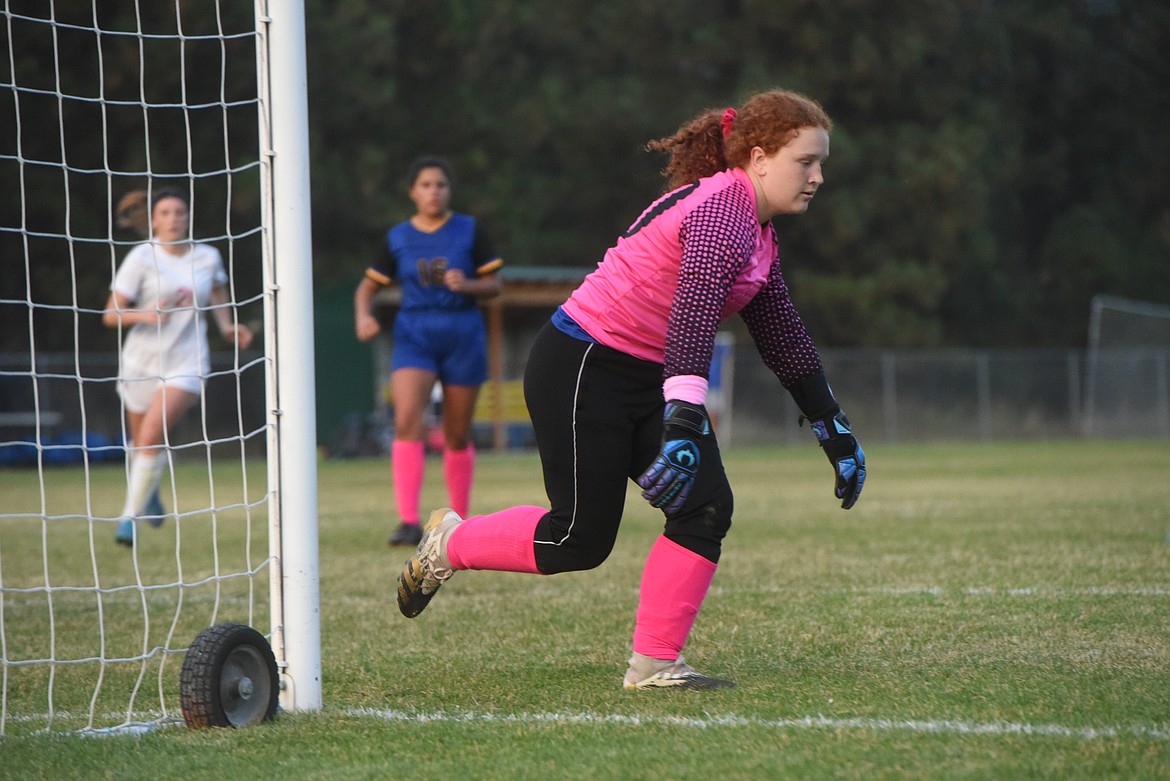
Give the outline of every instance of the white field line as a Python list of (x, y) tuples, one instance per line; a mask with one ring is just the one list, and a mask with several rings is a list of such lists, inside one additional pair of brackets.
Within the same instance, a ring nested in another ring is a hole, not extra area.
[[(945, 587), (920, 585), (907, 586), (862, 586), (849, 588), (824, 590), (819, 592), (827, 595), (846, 593), (894, 596), (915, 596), (919, 595), (940, 596), (1009, 597), (1035, 597), (1060, 599), (1074, 597), (1128, 597), (1161, 598), (1170, 597), (1170, 586), (1110, 587), (1067, 588), (1038, 586), (1018, 587), (989, 586)], [(711, 587), (711, 593), (808, 593), (807, 589), (779, 586), (754, 586), (746, 588), (716, 586)]]
[[(351, 718), (372, 718), (391, 722), (421, 724), (438, 723), (491, 724), (530, 726), (545, 724), (590, 726), (611, 725), (631, 727), (662, 726), (695, 729), (742, 728), (784, 731), (815, 730), (845, 730), (974, 736), (1014, 736), (1073, 739), (1079, 741), (1111, 740), (1129, 738), (1153, 741), (1170, 741), (1170, 726), (1118, 726), (1076, 727), (1054, 724), (1034, 724), (1010, 722), (972, 722), (953, 720), (929, 720), (850, 718), (835, 718), (818, 715), (783, 719), (765, 719), (729, 714), (710, 714), (702, 718), (667, 716), (557, 712), (517, 713), (454, 711), (413, 712), (390, 709), (364, 708), (345, 708), (340, 713)], [(154, 721), (123, 722), (114, 726), (75, 730), (70, 733), (88, 736), (141, 735), (161, 728), (181, 726), (182, 721), (176, 716), (167, 717), (158, 712), (144, 711), (135, 714), (139, 718), (150, 718)], [(9, 714), (10, 722), (43, 721), (45, 716), (25, 716)], [(107, 723), (121, 717), (116, 714), (104, 714), (100, 721)], [(58, 713), (58, 719), (74, 718), (74, 714)]]
[(1170, 728), (1137, 725), (1126, 727), (1073, 727), (1061, 725), (1002, 722), (979, 723), (950, 720), (909, 720), (810, 716), (787, 719), (760, 719), (733, 714), (709, 715), (703, 718), (660, 716), (554, 712), (547, 713), (437, 712), (416, 713), (389, 709), (360, 708), (343, 710), (347, 716), (421, 724), (435, 722), (534, 725), (544, 724), (573, 725), (664, 726), (702, 729), (739, 727), (785, 731), (808, 730), (846, 730), (989, 736), (1025, 736), (1067, 738), (1083, 741), (1106, 740), (1128, 737), (1158, 741), (1170, 741)]

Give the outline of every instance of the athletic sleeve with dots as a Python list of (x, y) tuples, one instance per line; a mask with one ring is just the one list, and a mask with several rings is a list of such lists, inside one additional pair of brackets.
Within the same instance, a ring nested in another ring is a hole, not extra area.
[(764, 362), (777, 376), (786, 388), (799, 379), (823, 372), (823, 366), (818, 352), (791, 300), (788, 288), (781, 272), (781, 265), (778, 256), (771, 267), (767, 283), (739, 313), (749, 331)]
[(760, 231), (754, 220), (754, 209), (741, 193), (726, 189), (713, 194), (684, 218), (680, 227), (682, 255), (678, 271), (678, 280), (668, 319), (664, 349), (664, 376), (692, 375), (708, 377), (716, 330), (725, 316), (724, 311), (733, 297), (733, 289), (751, 258)]

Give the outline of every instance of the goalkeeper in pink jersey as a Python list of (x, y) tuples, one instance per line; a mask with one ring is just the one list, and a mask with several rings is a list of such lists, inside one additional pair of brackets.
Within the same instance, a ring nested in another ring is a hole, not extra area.
[(669, 687), (704, 689), (732, 686), (732, 682), (697, 672), (681, 654), (720, 559), (721, 542), (732, 522), (733, 496), (704, 404), (716, 330), (721, 321), (739, 312), (764, 360), (796, 402), (833, 467), (835, 496), (846, 510), (858, 500), (866, 477), (865, 457), (826, 379), (820, 357), (791, 301), (780, 267), (773, 216), (804, 213), (823, 181), (822, 165), (829, 152), (830, 119), (816, 102), (790, 91), (771, 91), (755, 95), (740, 108), (707, 111), (647, 148), (668, 153), (669, 192), (650, 204), (536, 337), (525, 372), (525, 393), (538, 444), (550, 507), (521, 506), (465, 519), (445, 508), (432, 513), (418, 548), (398, 578), (398, 604), (405, 617), (418, 616), (444, 581), (461, 569), (551, 574), (597, 567), (608, 557), (617, 536), (629, 479), (636, 481), (646, 499), (665, 513), (664, 531), (652, 546), (643, 571), (630, 660), (622, 683), (625, 689)]

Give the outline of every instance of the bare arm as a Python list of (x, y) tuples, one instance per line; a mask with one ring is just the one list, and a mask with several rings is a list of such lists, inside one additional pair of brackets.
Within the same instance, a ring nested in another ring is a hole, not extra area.
[(135, 309), (131, 300), (123, 294), (114, 291), (111, 292), (102, 315), (102, 324), (108, 328), (127, 328), (134, 325), (144, 324), (149, 325), (162, 325), (167, 321), (168, 314), (165, 310), (166, 301), (160, 302), (160, 309)]
[(487, 299), (497, 296), (501, 291), (501, 284), (498, 275), (494, 273), (485, 275), (480, 277), (470, 278), (461, 269), (450, 269), (445, 273), (444, 282), (449, 290), (480, 299)]
[(229, 299), (226, 287), (221, 285), (213, 288), (211, 294), (212, 313), (222, 337), (230, 343), (234, 343), (241, 349), (247, 349), (253, 338), (252, 332), (246, 325), (235, 322), (232, 312), (232, 308), (228, 307)]
[(374, 294), (383, 286), (368, 277), (364, 277), (356, 289), (354, 299), (355, 329), (358, 340), (362, 342), (367, 342), (378, 334), (381, 329), (379, 322), (371, 313), (371, 304)]

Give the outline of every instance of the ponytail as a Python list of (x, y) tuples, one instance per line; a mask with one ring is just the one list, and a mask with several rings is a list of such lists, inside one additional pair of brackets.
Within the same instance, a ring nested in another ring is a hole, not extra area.
[(120, 228), (131, 230), (143, 239), (149, 238), (149, 216), (147, 204), (147, 194), (145, 190), (137, 190), (128, 192), (122, 196), (115, 209), (116, 225)]
[(645, 147), (650, 151), (665, 152), (671, 157), (662, 172), (668, 179), (667, 189), (673, 189), (704, 177), (713, 175), (729, 167), (725, 157), (723, 132), (721, 123), (724, 112), (720, 110), (708, 110), (682, 126), (671, 136), (651, 141)]

